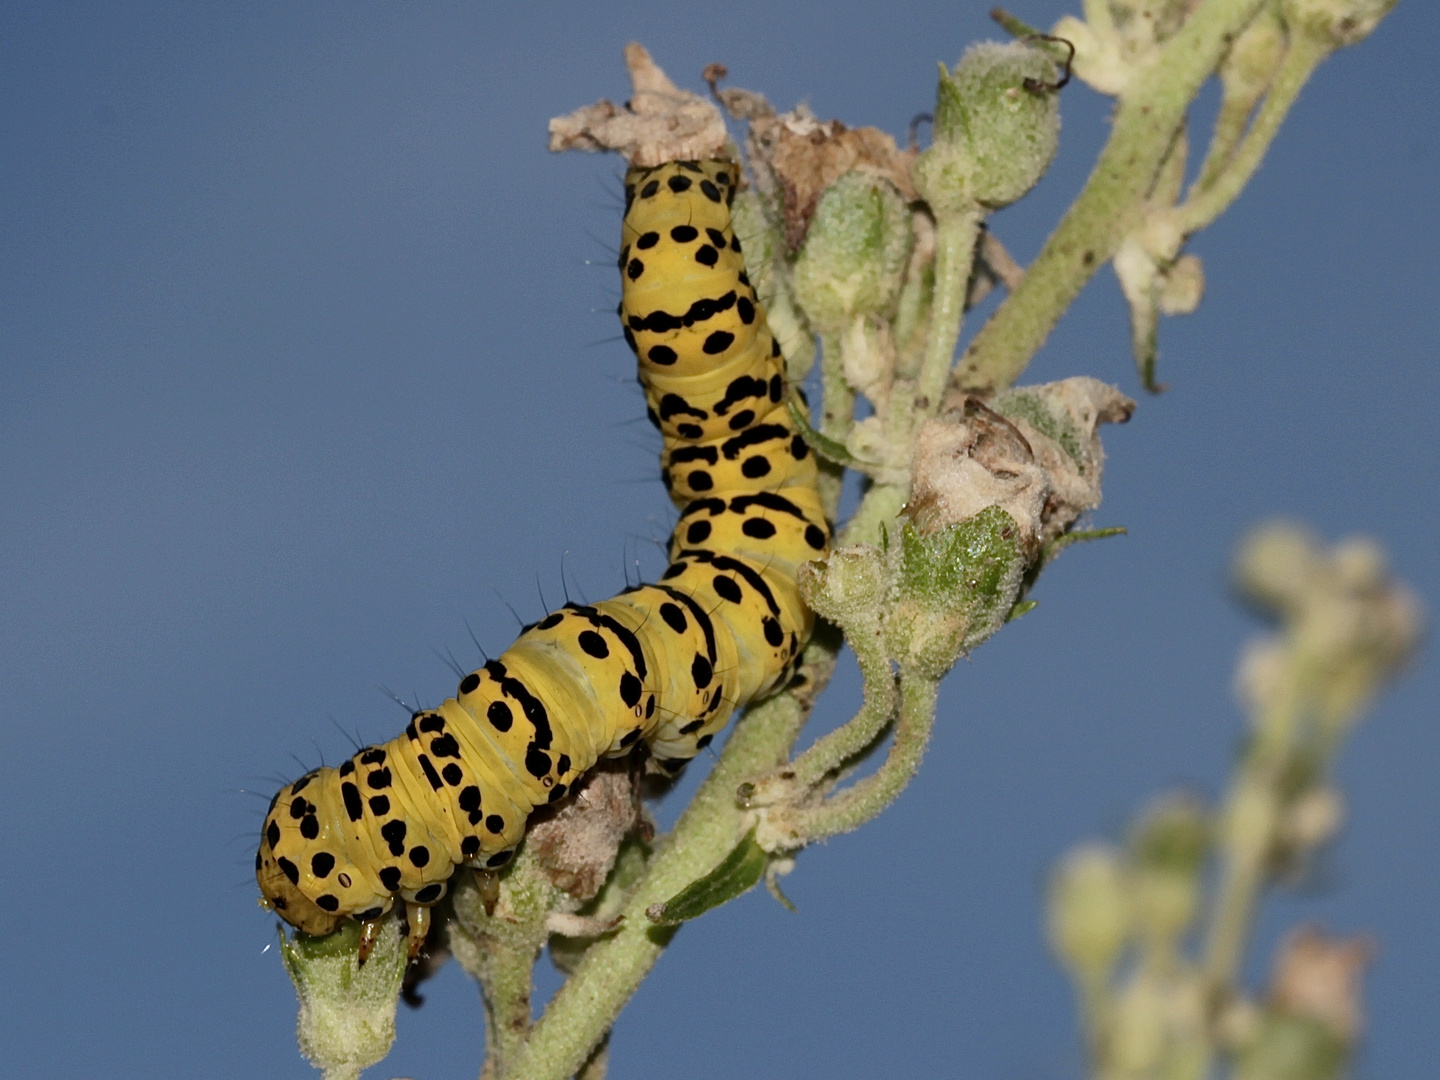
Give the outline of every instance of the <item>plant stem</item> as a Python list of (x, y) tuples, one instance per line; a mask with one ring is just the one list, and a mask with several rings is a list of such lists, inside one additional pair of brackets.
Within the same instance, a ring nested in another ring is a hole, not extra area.
[(837, 546), (849, 546), (862, 543), (880, 544), (882, 526), (893, 521), (903, 508), (909, 493), (908, 485), (875, 484), (869, 488), (856, 511), (839, 535)]
[(1191, 191), (1192, 196), (1210, 187), (1230, 163), (1235, 149), (1245, 131), (1259, 95), (1242, 97), (1226, 95), (1223, 100), (1215, 121), (1206, 155)]
[(1112, 257), (1124, 236), (1138, 224), (1153, 182), (1193, 99), (1236, 35), (1247, 25), (1266, 0), (1205, 0), (1146, 68), (1136, 73), (1121, 96), (1110, 137), (1083, 189), (1020, 282), (970, 344), (957, 376), (962, 387), (1000, 388), (1013, 384), (1091, 276)]
[(1319, 38), (1302, 33), (1294, 33), (1283, 60), (1249, 131), (1227, 165), (1213, 180), (1178, 209), (1182, 231), (1188, 235), (1210, 224), (1231, 205), (1253, 176), (1300, 91), (1318, 65), (1333, 51), (1333, 46)]
[(605, 1080), (608, 1069), (608, 1058), (610, 1037), (608, 1032), (600, 1043), (592, 1052), (590, 1056), (577, 1074), (575, 1080)]
[(900, 710), (893, 744), (886, 760), (876, 772), (815, 807), (773, 810), (767, 823), (774, 832), (793, 837), (800, 844), (852, 831), (875, 817), (896, 799), (916, 773), (933, 729), (938, 682), (912, 673), (901, 673)]
[(863, 677), (863, 700), (860, 708), (850, 721), (818, 740), (785, 768), (787, 789), (803, 792), (815, 786), (825, 778), (859, 755), (873, 743), (893, 717), (897, 699), (895, 680), (885, 649), (878, 620), (872, 625), (847, 630), (846, 640), (856, 655)]
[(1265, 880), (1265, 864), (1278, 808), (1273, 790), (1253, 777), (1243, 777), (1232, 794), (1226, 811), (1231, 815), (1244, 814), (1255, 818), (1253, 834), (1230, 842), (1227, 846), (1218, 897), (1207, 942), (1204, 966), (1206, 983), (1212, 993), (1223, 994), (1233, 985), (1249, 935), (1254, 909)]
[(936, 412), (949, 376), (962, 323), (969, 283), (982, 216), (978, 206), (969, 212), (943, 215), (937, 218), (933, 294), (931, 303), (929, 333), (915, 388), (913, 425)]
[[(856, 394), (845, 378), (842, 349), (838, 336), (823, 335), (821, 347), (822, 400), (820, 404), (820, 418), (816, 428), (825, 437), (844, 447), (853, 425)], [(828, 518), (833, 521), (837, 512), (844, 475), (843, 466), (821, 460), (818, 484), (822, 505)]]
[(513, 1061), (524, 1044), (532, 1022), (531, 998), (533, 967), (540, 948), (538, 944), (517, 948), (508, 944), (486, 948), (479, 977), (484, 994), (487, 1021), (486, 1062), (482, 1077), (487, 1079), (503, 1075), (506, 1064)]
[(1235, 980), (1250, 932), (1254, 909), (1266, 879), (1266, 863), (1272, 847), (1280, 804), (1277, 782), (1291, 754), (1304, 701), (1300, 688), (1302, 680), (1292, 657), (1285, 688), (1256, 719), (1253, 738), (1228, 795), (1223, 813), (1224, 829), (1221, 876), (1206, 942), (1203, 966), (1205, 982), (1213, 997), (1226, 997)]
[(625, 906), (621, 924), (613, 936), (594, 943), (532, 1031), (529, 1040), (505, 1080), (566, 1080), (577, 1072), (660, 955), (675, 929), (652, 926), (644, 913), (651, 904), (663, 902), (716, 866), (733, 848), (743, 834), (741, 813), (734, 792), (741, 781), (775, 768), (784, 761), (808, 714), (812, 694), (828, 679), (836, 650), (827, 643), (814, 642), (807, 651), (807, 672), (811, 677), (803, 700), (794, 692), (780, 693), (754, 706), (739, 722), (712, 771), (651, 863), (648, 871)]

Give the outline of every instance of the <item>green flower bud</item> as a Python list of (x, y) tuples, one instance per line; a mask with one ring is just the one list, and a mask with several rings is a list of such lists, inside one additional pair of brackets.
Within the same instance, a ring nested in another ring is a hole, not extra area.
[(1312, 1017), (1271, 1013), (1263, 1020), (1257, 1037), (1240, 1056), (1234, 1074), (1236, 1080), (1335, 1080), (1343, 1074), (1348, 1055), (1348, 1045), (1321, 1021)]
[(1131, 925), (1131, 904), (1127, 886), (1127, 875), (1120, 854), (1109, 845), (1085, 845), (1071, 851), (1057, 869), (1050, 883), (1048, 899), (1048, 920), (1051, 945), (1062, 964), (1082, 982), (1090, 985), (1103, 983), (1119, 959), (1129, 937)]
[(820, 333), (839, 333), (859, 315), (884, 313), (893, 305), (901, 286), (911, 243), (910, 214), (903, 198), (889, 181), (869, 172), (854, 170), (842, 176), (822, 196), (792, 271), (793, 289), (797, 300)]
[(394, 1041), (396, 1006), (407, 962), (405, 939), (399, 932), (398, 920), (392, 916), (383, 920), (377, 939), (364, 967), (357, 966), (360, 925), (348, 919), (333, 934), (318, 938), (297, 932), (287, 941), (282, 933), (281, 956), (299, 997), (297, 1034), (301, 1052), (331, 1080), (358, 1076), (363, 1069), (384, 1059)]
[(1323, 563), (1317, 540), (1305, 527), (1281, 521), (1263, 524), (1243, 540), (1236, 557), (1234, 572), (1238, 587), (1251, 601), (1264, 608), (1281, 611), (1295, 611), (1301, 606), (1323, 572)]
[(1397, 0), (1283, 0), (1282, 8), (1285, 19), (1292, 31), (1305, 34), (1336, 48), (1355, 44), (1367, 37), (1395, 4)]
[(1193, 875), (1199, 872), (1210, 847), (1210, 825), (1203, 804), (1194, 797), (1182, 794), (1169, 796), (1159, 801), (1144, 813), (1132, 831), (1129, 843), (1132, 860), (1137, 867)]
[(907, 523), (902, 530), (894, 601), (885, 621), (886, 644), (890, 655), (904, 668), (929, 678), (940, 678), (961, 654), (982, 643), (1002, 625), (1016, 599), (1028, 561), (1021, 551), (1014, 518), (994, 505), (963, 521), (926, 533)]
[(825, 560), (803, 564), (797, 576), (801, 595), (810, 607), (823, 617), (842, 627), (853, 627), (877, 620), (887, 589), (886, 566), (880, 550), (870, 545), (834, 549)]
[(1129, 843), (1133, 867), (1134, 907), (1137, 922), (1150, 940), (1163, 948), (1171, 948), (1193, 921), (1199, 901), (1199, 876), (1209, 845), (1209, 825), (1203, 806), (1189, 796), (1173, 796), (1160, 802), (1146, 812), (1133, 830)]
[(970, 48), (952, 73), (941, 65), (932, 146), (918, 157), (911, 172), (917, 189), (938, 215), (972, 212), (976, 204), (995, 209), (1012, 203), (1032, 188), (1046, 170), (1057, 148), (1059, 127), (1058, 96), (1047, 87), (1057, 81), (1058, 68), (1047, 52), (1019, 42), (1007, 44), (981, 43)]
[(1205, 283), (1202, 263), (1199, 257), (1193, 254), (1185, 254), (1159, 273), (1159, 308), (1163, 314), (1172, 316), (1194, 313), (1203, 296)]

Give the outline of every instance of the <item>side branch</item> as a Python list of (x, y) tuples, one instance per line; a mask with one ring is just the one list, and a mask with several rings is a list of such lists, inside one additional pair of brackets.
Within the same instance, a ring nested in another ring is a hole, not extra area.
[(1153, 182), (1184, 120), (1188, 106), (1231, 42), (1263, 6), (1264, 0), (1206, 0), (1147, 67), (1137, 74), (1121, 95), (1111, 136), (1085, 186), (1020, 283), (971, 342), (956, 375), (960, 385), (973, 388), (1003, 388), (1013, 384), (1091, 276), (1114, 255), (1123, 237), (1138, 223)]

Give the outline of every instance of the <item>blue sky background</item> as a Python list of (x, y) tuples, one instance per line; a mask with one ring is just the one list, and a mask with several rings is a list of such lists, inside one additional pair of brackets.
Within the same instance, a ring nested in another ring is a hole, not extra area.
[[(653, 577), (672, 518), (614, 311), (619, 162), (544, 152), (546, 118), (601, 97), (627, 96), (620, 49), (636, 37), (683, 83), (719, 59), (739, 86), (897, 134), (933, 100), (934, 63), (995, 32), (981, 3), (769, 3), (723, 4), (9, 4), (0, 9), (0, 678), (10, 820), (0, 837), (10, 888), (0, 1006), (4, 1072), (31, 1077), (308, 1077), (293, 1041), (294, 1001), (248, 869), (264, 796), (281, 779), (350, 751), (336, 723), (370, 741), (393, 736), (405, 718), (375, 687), (434, 703), (456, 682), (434, 650), (473, 659), (465, 622), (493, 654), (528, 620), (561, 600), (561, 573), (593, 599), (617, 591), (636, 566)], [(1041, 1080), (1080, 1072), (1070, 990), (1042, 944), (1041, 888), (1051, 862), (1074, 841), (1118, 830), (1145, 799), (1175, 784), (1215, 793), (1243, 728), (1229, 690), (1236, 651), (1257, 628), (1226, 596), (1227, 554), (1247, 526), (1276, 512), (1301, 517), (1332, 538), (1362, 530), (1385, 541), (1399, 574), (1439, 607), (1440, 83), (1433, 74), (1440, 8), (1405, 0), (1371, 40), (1323, 66), (1240, 204), (1196, 242), (1210, 285), (1199, 313), (1162, 326), (1162, 376), (1172, 388), (1108, 435), (1107, 498), (1094, 523), (1128, 525), (1130, 536), (1068, 553), (1042, 582), (1040, 608), (962, 664), (945, 686), (938, 735), (920, 776), (898, 805), (865, 830), (806, 853), (786, 885), (798, 915), (755, 893), (685, 928), (626, 1014), (612, 1044), (614, 1077), (954, 1076)], [(1353, 815), (1314, 887), (1265, 908), (1259, 955), (1298, 919), (1378, 937), (1360, 1077), (1429, 1075), (1440, 1054), (1439, 672), (1430, 648), (1348, 747), (1340, 771)], [(483, 1029), (475, 988), (451, 965), (418, 1013), (402, 1010), (397, 1050), (374, 1076), (473, 1077)], [(992, 223), (1011, 251), (1028, 261), (1083, 180), (1106, 130), (1107, 102), (1078, 85), (1064, 92), (1061, 156), (1037, 192)], [(1119, 291), (1107, 270), (1086, 291), (1030, 371), (1034, 380), (1092, 373), (1137, 394)], [(817, 726), (848, 716), (859, 689), (848, 673), (832, 690)], [(1044, 25), (1077, 4), (1016, 0), (1016, 13)]]

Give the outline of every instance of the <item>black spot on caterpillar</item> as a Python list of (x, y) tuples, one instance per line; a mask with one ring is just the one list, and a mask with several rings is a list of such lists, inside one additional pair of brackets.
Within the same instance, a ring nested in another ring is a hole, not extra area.
[(569, 604), (531, 626), (502, 655), (461, 679), (456, 696), (414, 716), (404, 733), (383, 746), (365, 748), (337, 768), (320, 768), (280, 791), (266, 816), (257, 861), (257, 879), (266, 902), (289, 923), (311, 934), (328, 934), (344, 916), (373, 919), (391, 907), (397, 895), (413, 906), (435, 904), (457, 865), (495, 869), (509, 862), (533, 808), (559, 799), (602, 757), (624, 755), (642, 739), (663, 767), (673, 772), (710, 742), (737, 708), (786, 684), (791, 662), (814, 625), (795, 584), (799, 565), (825, 550), (830, 535), (816, 488), (816, 463), (787, 413), (784, 362), (750, 284), (729, 217), (735, 164), (713, 159), (629, 171), (621, 251), (644, 251), (644, 258), (622, 257), (621, 319), (639, 363), (649, 414), (663, 434), (662, 474), (681, 513), (661, 584), (641, 585), (595, 605)]

